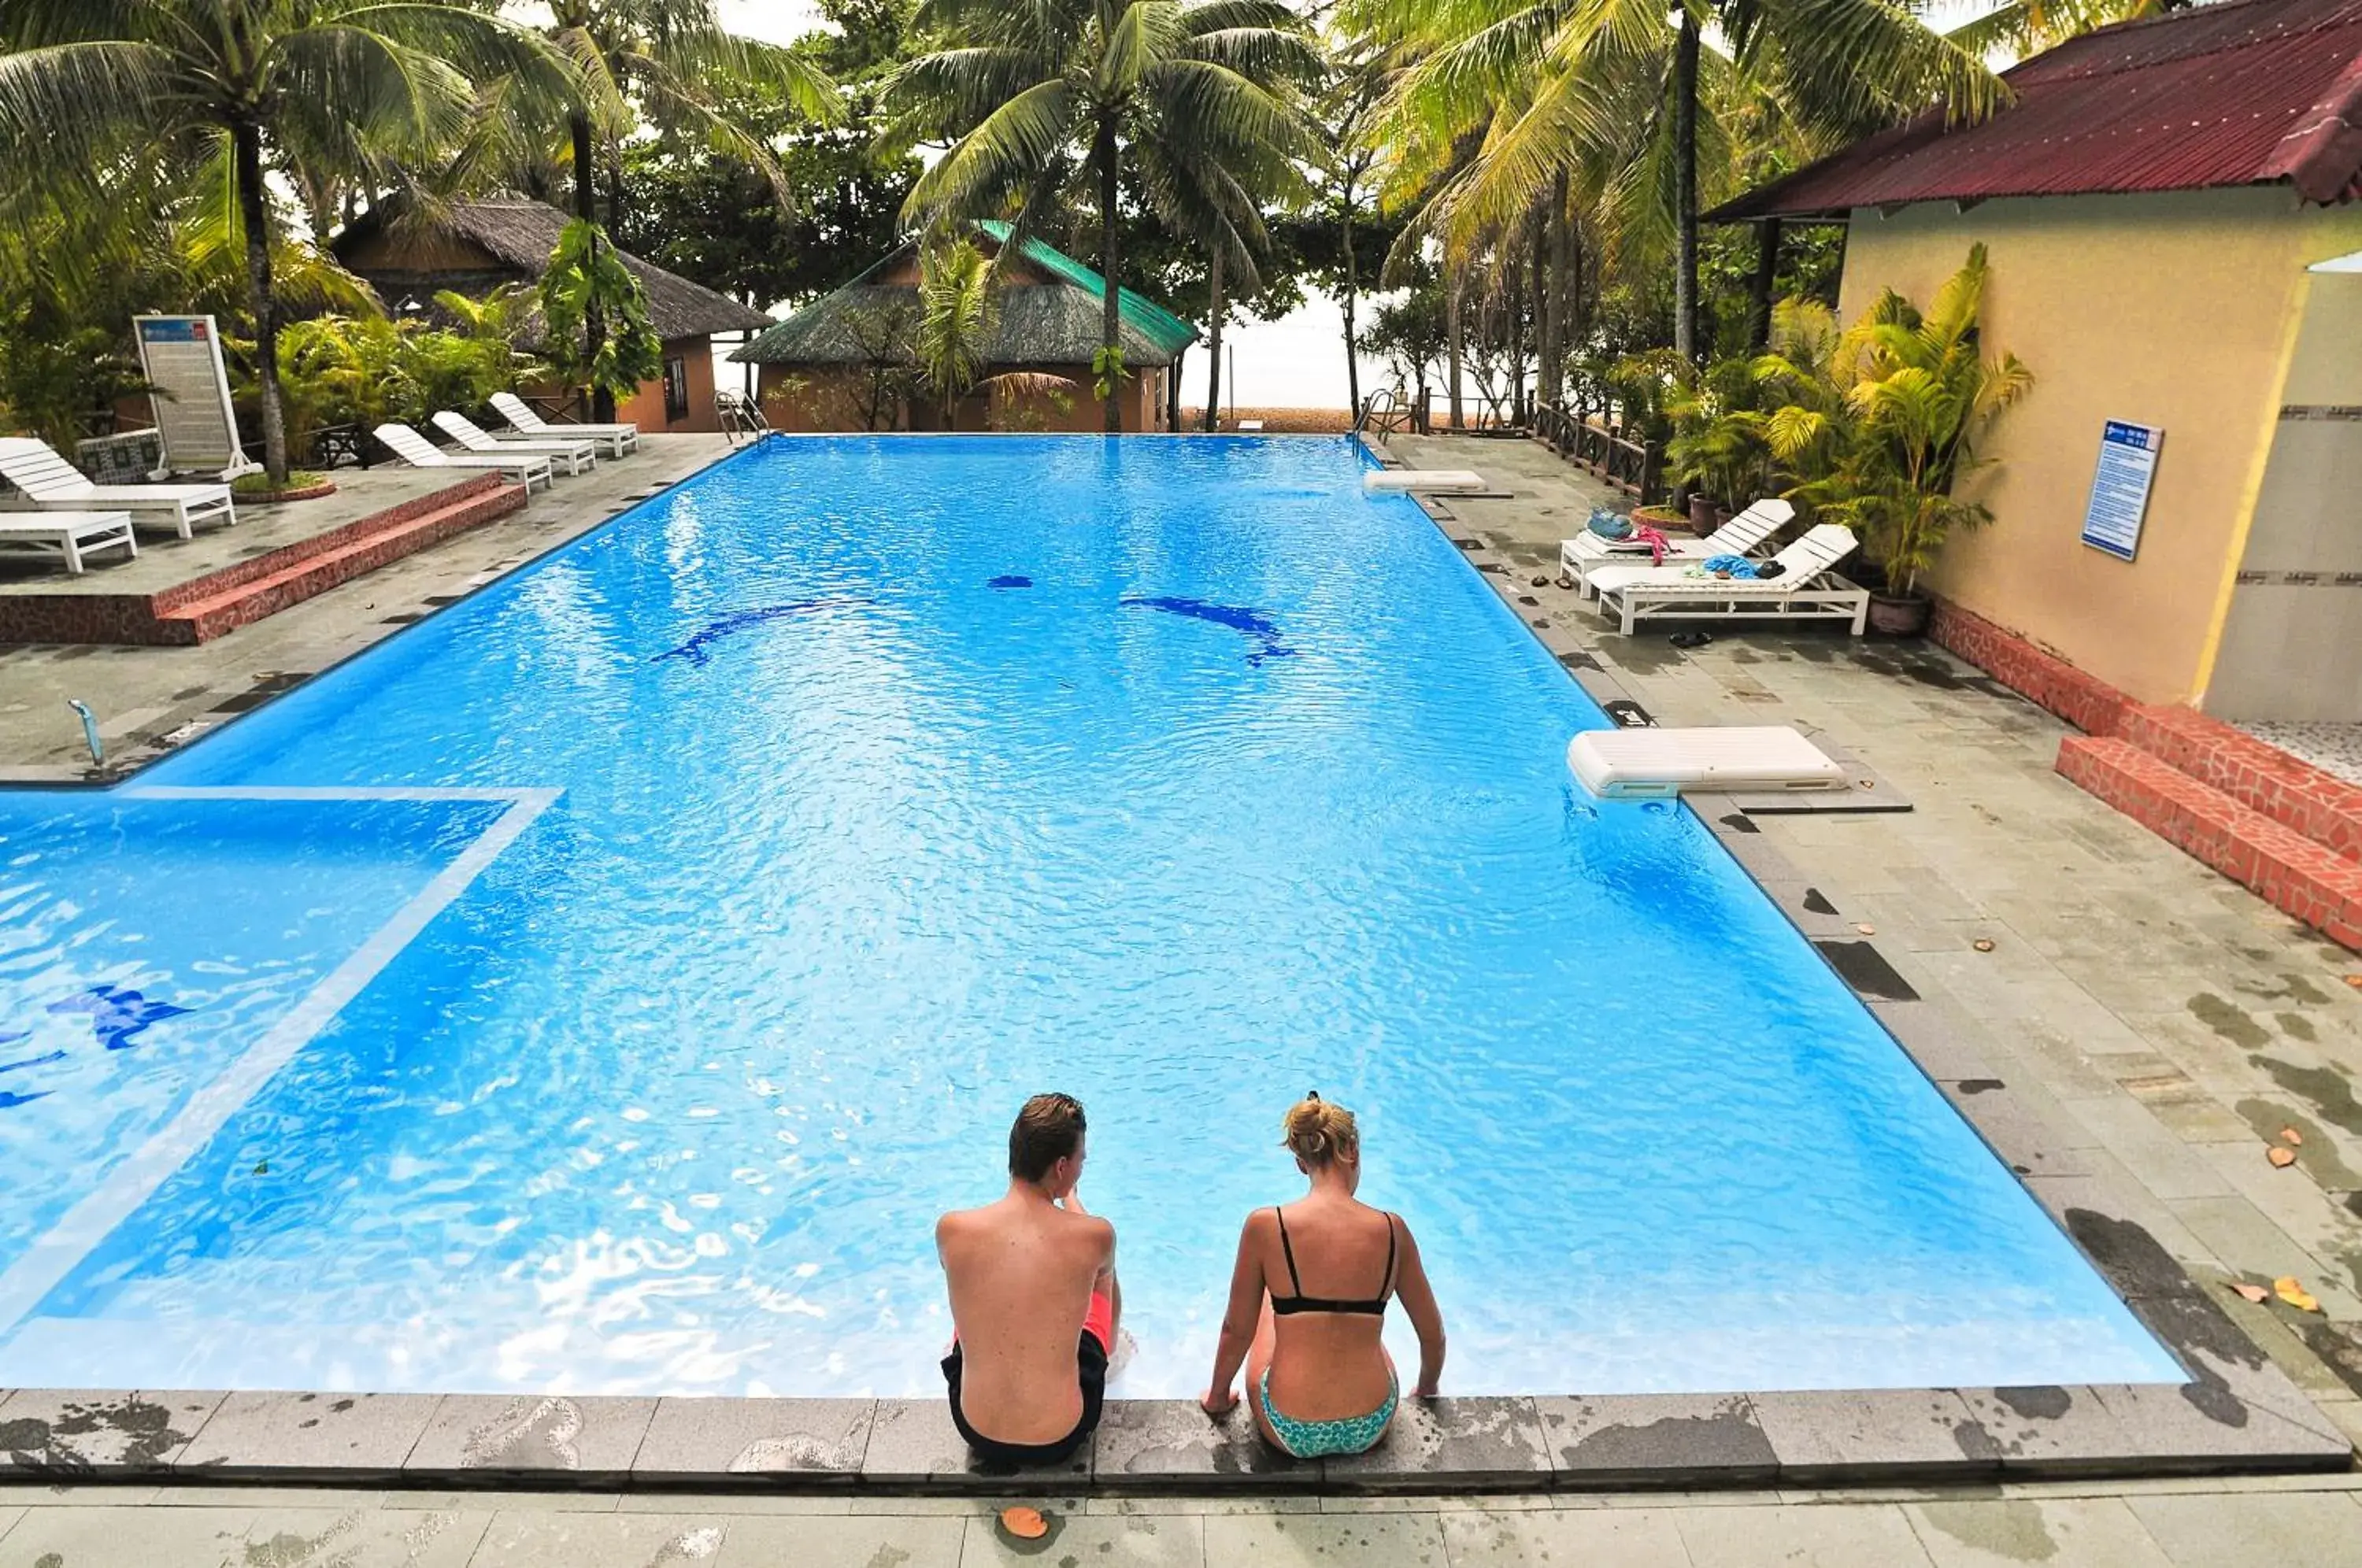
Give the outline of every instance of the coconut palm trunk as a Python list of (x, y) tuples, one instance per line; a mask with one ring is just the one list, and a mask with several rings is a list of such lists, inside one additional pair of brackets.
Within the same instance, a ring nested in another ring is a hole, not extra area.
[(1222, 253), (1218, 245), (1210, 253), (1209, 332), (1209, 365), (1208, 399), (1202, 420), (1203, 430), (1209, 434), (1218, 431), (1221, 380), (1222, 332), (1224, 315)]
[[(574, 173), (574, 207), (577, 217), (595, 224), (598, 218), (597, 160), (592, 127), (587, 112), (577, 110), (568, 116)], [(604, 342), (605, 329), (602, 314), (595, 299), (586, 307), (583, 329), (585, 340), (584, 363), (594, 363)], [(596, 390), (590, 396), (590, 421), (597, 423), (612, 422), (615, 415), (612, 393)], [(594, 236), (592, 259), (595, 262), (597, 240)]]
[(1763, 219), (1758, 226), (1758, 250), (1750, 300), (1749, 342), (1752, 352), (1760, 353), (1769, 346), (1782, 234), (1782, 220), (1775, 217)]
[(1093, 156), (1098, 169), (1101, 217), (1101, 270), (1104, 282), (1102, 303), (1102, 347), (1109, 354), (1103, 413), (1103, 431), (1109, 436), (1121, 433), (1121, 407), (1124, 378), (1116, 364), (1120, 353), (1120, 311), (1119, 272), (1120, 245), (1118, 207), (1119, 180), (1117, 126), (1113, 114), (1100, 114), (1095, 133)]
[(1358, 282), (1352, 237), (1352, 193), (1349, 182), (1346, 189), (1341, 226), (1341, 232), (1344, 282), (1341, 304), (1345, 358), (1348, 375), (1349, 408), (1358, 421), (1362, 407), (1359, 389), (1356, 326), (1356, 311)]
[(1697, 148), (1698, 86), (1701, 39), (1695, 14), (1684, 6), (1675, 47), (1674, 75), (1674, 173), (1677, 234), (1675, 349), (1683, 359), (1694, 363), (1699, 356)]
[(1456, 269), (1448, 285), (1446, 295), (1449, 414), (1451, 428), (1464, 428), (1462, 363), (1464, 336), (1462, 316), (1462, 285)]
[(275, 488), (286, 488), (290, 470), (277, 351), (277, 326), (271, 266), (270, 217), (262, 166), (260, 128), (254, 122), (240, 120), (231, 128), (250, 306), (255, 319), (257, 374), (259, 394), (259, 416), (268, 477)]

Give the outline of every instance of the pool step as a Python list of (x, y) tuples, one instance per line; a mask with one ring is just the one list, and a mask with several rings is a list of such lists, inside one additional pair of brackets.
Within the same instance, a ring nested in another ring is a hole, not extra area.
[(2195, 857), (2347, 947), (2362, 951), (2362, 864), (2217, 788), (2129, 739), (2072, 734), (2062, 741), (2056, 767), (2060, 774)]
[(424, 499), (437, 503), (425, 509), (404, 506), (261, 556), (156, 596), (154, 607), (159, 643), (193, 646), (248, 624), (463, 532), (519, 510), (527, 502), (524, 488), (489, 476)]

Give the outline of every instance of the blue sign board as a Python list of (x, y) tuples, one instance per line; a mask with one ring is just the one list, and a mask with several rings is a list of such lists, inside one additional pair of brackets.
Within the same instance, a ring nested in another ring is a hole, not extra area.
[(2136, 553), (2162, 437), (2161, 428), (2113, 419), (2104, 425), (2101, 451), (2081, 536), (2084, 544), (2123, 560), (2131, 561)]

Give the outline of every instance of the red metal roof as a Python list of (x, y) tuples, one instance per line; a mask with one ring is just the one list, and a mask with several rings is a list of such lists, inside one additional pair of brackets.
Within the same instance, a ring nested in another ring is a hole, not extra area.
[(2169, 191), (2286, 182), (2313, 203), (2343, 202), (2362, 193), (2362, 0), (2227, 0), (2088, 33), (2005, 72), (2014, 101), (1980, 125), (1948, 127), (1937, 110), (1744, 195), (1707, 215), (1716, 220), (1842, 215), (1854, 207), (2029, 195)]

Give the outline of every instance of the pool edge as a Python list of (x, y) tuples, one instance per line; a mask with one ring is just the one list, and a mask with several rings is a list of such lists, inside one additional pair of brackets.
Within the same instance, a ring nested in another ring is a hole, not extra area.
[[(1955, 1027), (1930, 1002), (1885, 1000), (1855, 995), (2191, 1378), (2188, 1384), (1617, 1396), (1529, 1396), (1409, 1400), (1379, 1451), (1353, 1458), (1294, 1463), (1269, 1453), (1236, 1412), (1218, 1425), (1189, 1401), (1113, 1400), (1089, 1447), (1063, 1467), (1021, 1472), (977, 1465), (966, 1453), (943, 1401), (17, 1390), (0, 1399), (10, 1481), (31, 1482), (379, 1485), (436, 1489), (860, 1490), (967, 1495), (1460, 1493), (1910, 1485), (2347, 1470), (2354, 1446), (2159, 1243), (2105, 1181), (2057, 1162), (2042, 1121), (1986, 1069), (1972, 1021)], [(1696, 816), (1808, 943), (1852, 930), (1808, 906), (1809, 879), (1719, 794), (1690, 797)], [(1601, 707), (1639, 700), (1554, 624), (1531, 632)], [(1482, 544), (1452, 536), (1449, 510), (1423, 496), (1417, 502), (1495, 591), (1514, 601), (1507, 566)]]

